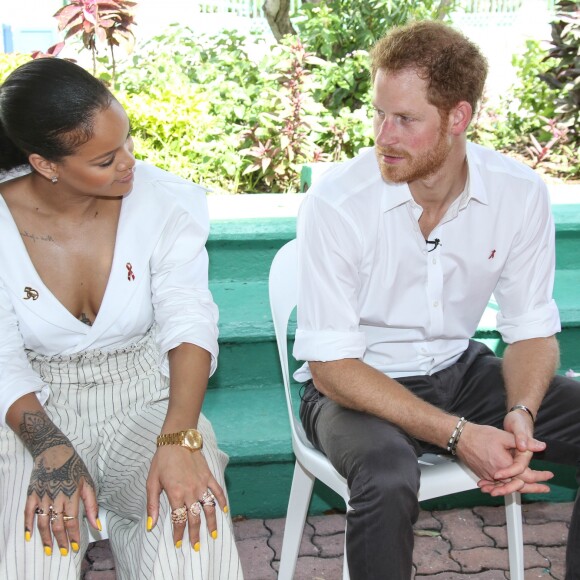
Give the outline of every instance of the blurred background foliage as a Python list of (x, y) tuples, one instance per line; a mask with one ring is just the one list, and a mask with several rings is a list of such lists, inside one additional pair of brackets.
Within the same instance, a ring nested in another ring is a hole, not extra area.
[[(332, 0), (304, 4), (293, 21), (298, 34), (273, 44), (266, 35), (255, 34), (250, 40), (236, 31), (225, 31), (213, 36), (201, 36), (186, 27), (175, 25), (137, 47), (129, 57), (117, 60), (114, 73), (110, 55), (97, 56), (96, 74), (109, 84), (131, 118), (137, 156), (177, 174), (220, 191), (233, 193), (298, 191), (301, 164), (320, 161), (336, 161), (354, 156), (363, 147), (373, 145), (367, 48), (390, 27), (419, 19), (447, 19), (457, 3), (453, 0), (412, 2), (387, 0)], [(556, 178), (580, 179), (580, 145), (578, 131), (580, 33), (576, 3), (562, 0), (556, 3), (557, 15), (552, 26), (552, 45), (528, 40), (526, 51), (513, 59), (518, 79), (498, 105), (484, 101), (470, 128), (470, 139), (515, 156)], [(30, 57), (11, 54), (0, 54), (0, 79)]]

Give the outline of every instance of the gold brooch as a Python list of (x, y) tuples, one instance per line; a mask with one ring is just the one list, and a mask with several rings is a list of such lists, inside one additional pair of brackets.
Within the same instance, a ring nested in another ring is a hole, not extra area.
[(23, 299), (26, 300), (32, 299), (33, 300), (37, 300), (39, 296), (39, 295), (38, 291), (28, 286), (24, 288), (24, 291), (26, 295)]

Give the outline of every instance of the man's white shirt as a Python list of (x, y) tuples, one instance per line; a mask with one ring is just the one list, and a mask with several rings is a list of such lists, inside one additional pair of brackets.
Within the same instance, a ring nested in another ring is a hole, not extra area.
[[(478, 145), (467, 144), (468, 178), (465, 190), (455, 201), (428, 239), (439, 243), (426, 244), (418, 224), (423, 209), (415, 202), (407, 184), (388, 184), (382, 179), (373, 148), (326, 172), (310, 189), (300, 209), (297, 230), (299, 262), (298, 325), (293, 355), (300, 361), (328, 361), (352, 358), (361, 360), (391, 377), (432, 374), (456, 362), (467, 346), (493, 293), (498, 304), (497, 328), (506, 343), (552, 335), (560, 331), (559, 313), (552, 297), (555, 263), (554, 227), (547, 188), (534, 171), (516, 161)], [(304, 381), (311, 377), (307, 363), (295, 373), (296, 380)]]

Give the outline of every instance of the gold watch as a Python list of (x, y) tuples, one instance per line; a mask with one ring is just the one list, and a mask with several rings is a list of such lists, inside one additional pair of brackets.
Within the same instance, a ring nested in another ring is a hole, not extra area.
[(157, 437), (157, 446), (170, 445), (179, 445), (188, 449), (192, 452), (201, 450), (203, 446), (203, 439), (201, 433), (195, 429), (186, 429), (188, 430), (167, 434), (162, 434)]

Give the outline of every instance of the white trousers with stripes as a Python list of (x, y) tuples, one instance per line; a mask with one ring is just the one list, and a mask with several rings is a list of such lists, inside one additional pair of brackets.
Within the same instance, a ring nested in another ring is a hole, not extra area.
[[(195, 552), (185, 540), (181, 549), (174, 546), (167, 496), (162, 492), (158, 525), (150, 532), (146, 532), (146, 481), (151, 461), (156, 449), (156, 441), (167, 411), (169, 388), (167, 378), (160, 374), (157, 348), (151, 333), (132, 346), (111, 352), (92, 350), (69, 356), (47, 357), (28, 352), (32, 366), (52, 388), (46, 411), (54, 423), (70, 440), (90, 471), (97, 488), (99, 507), (106, 511), (108, 533), (115, 558), (117, 580), (210, 580), (243, 579), (230, 518), (217, 509), (218, 539), (212, 540), (202, 519), (200, 533), (200, 552)], [(81, 550), (63, 557), (56, 548), (50, 557), (45, 555), (38, 531), (34, 530), (30, 543), (24, 540), (24, 510), (33, 459), (10, 428), (0, 428), (0, 580), (75, 580), (80, 577), (82, 560), (88, 544), (88, 534), (85, 526), (81, 526)], [(225, 491), (224, 472), (228, 457), (218, 449), (214, 432), (208, 420), (202, 414), (198, 427), (204, 438), (203, 452), (214, 475)]]

